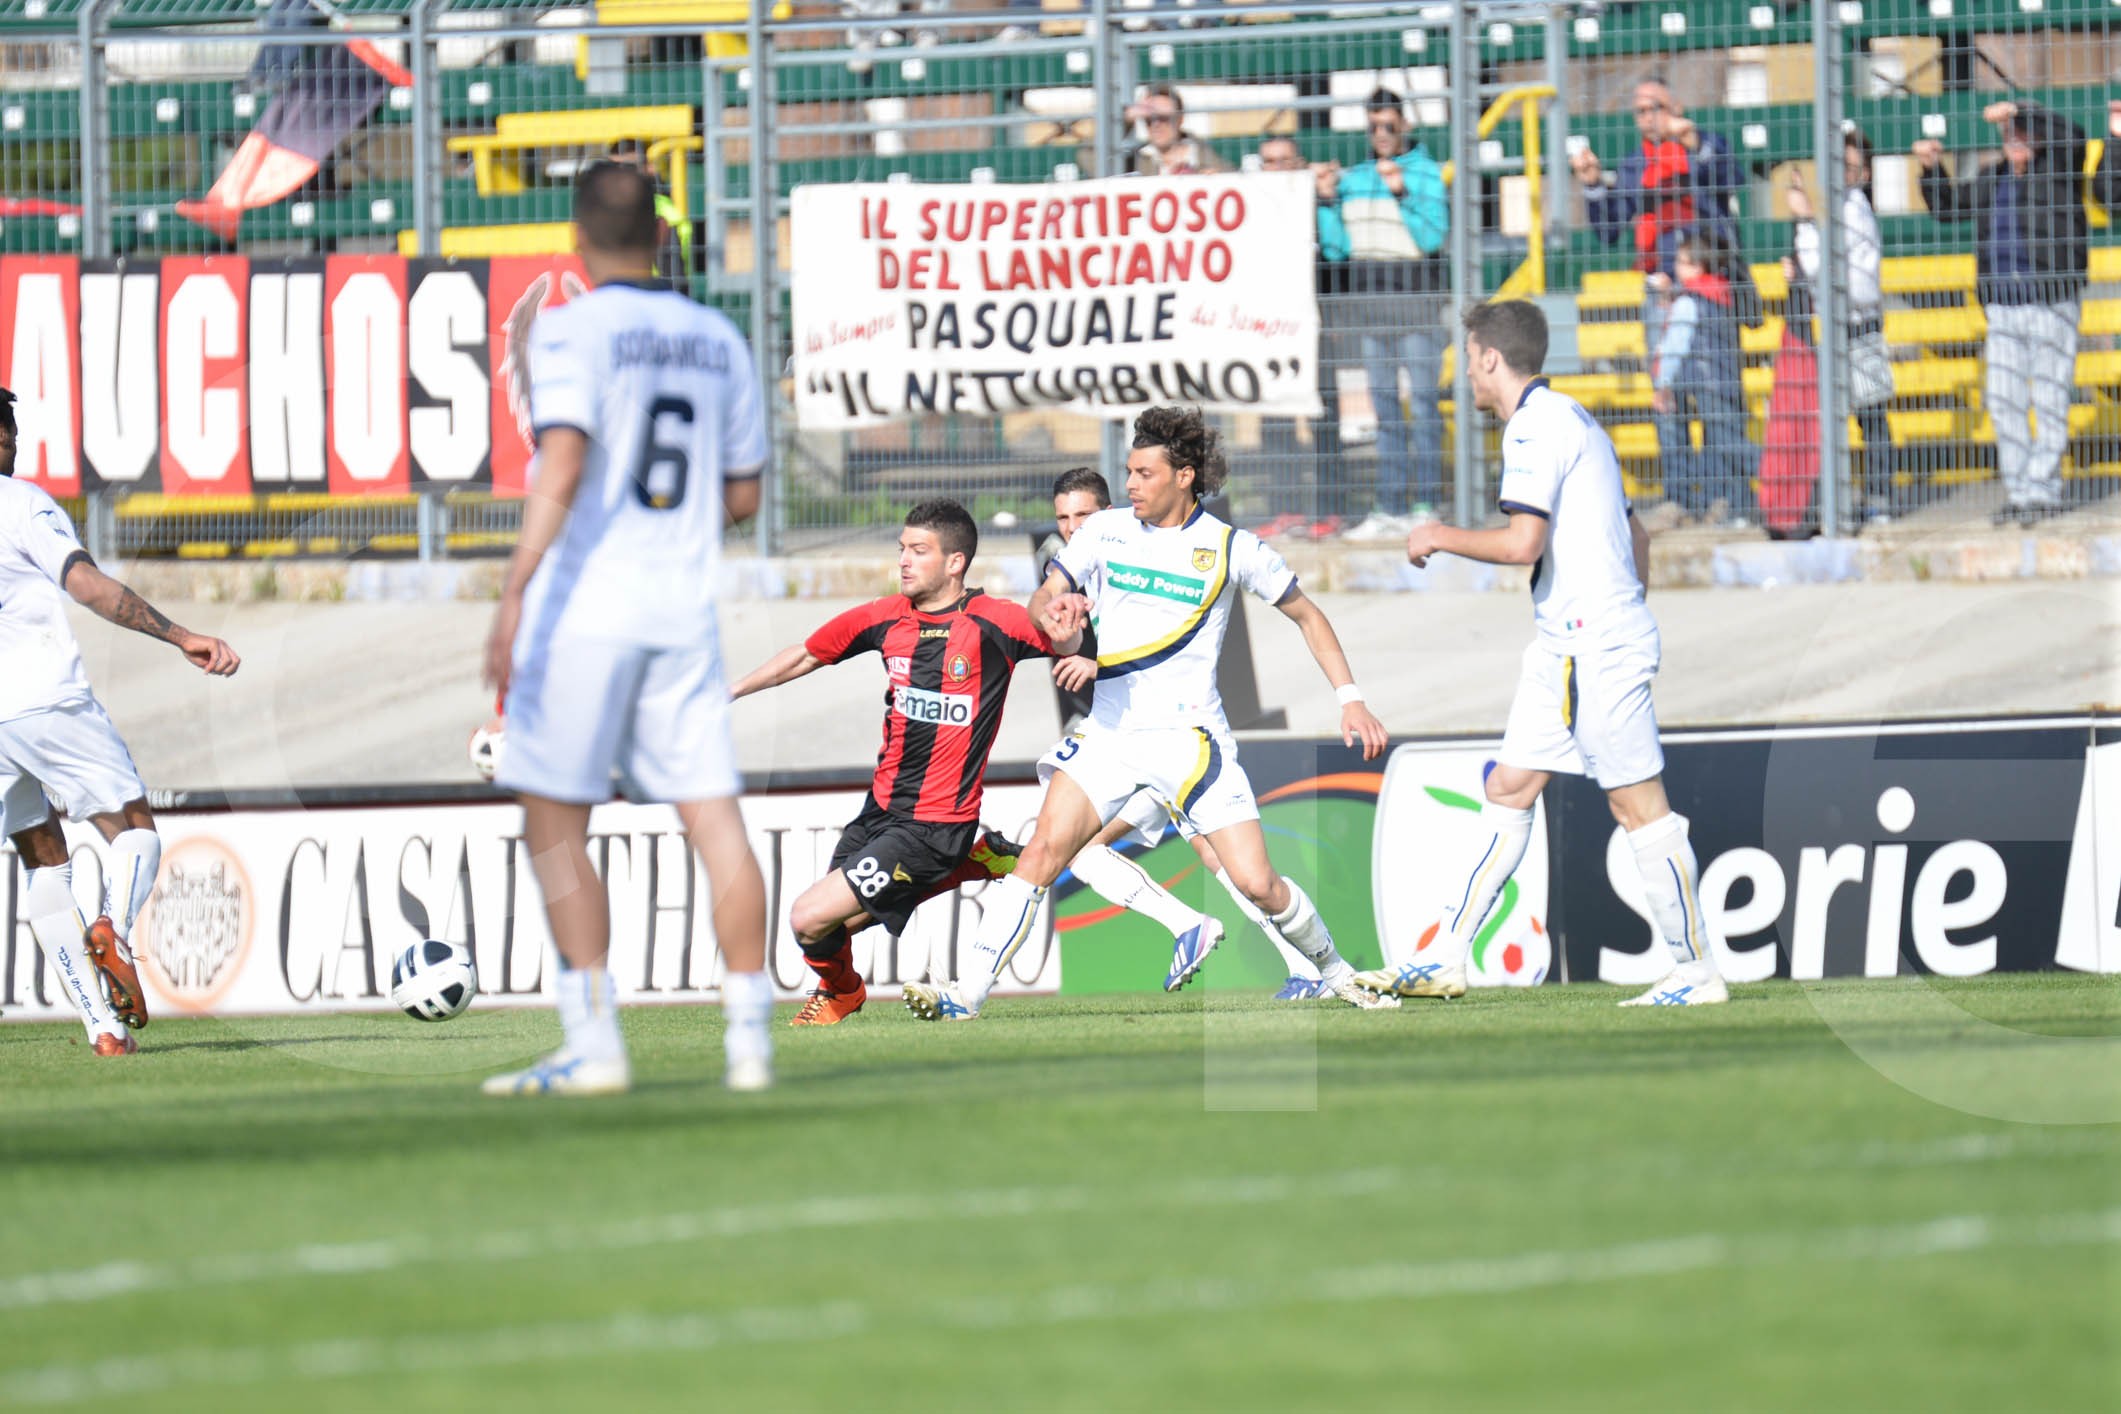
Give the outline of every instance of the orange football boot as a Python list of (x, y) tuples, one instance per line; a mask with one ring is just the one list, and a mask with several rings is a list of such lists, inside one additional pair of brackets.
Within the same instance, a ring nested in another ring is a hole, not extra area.
[(106, 1057), (130, 1055), (138, 1051), (137, 1041), (130, 1032), (100, 1034), (95, 1037), (93, 1043), (94, 1054), (99, 1057)]
[(131, 1028), (140, 1029), (149, 1023), (144, 993), (130, 952), (118, 938), (109, 916), (99, 916), (84, 933), (84, 943), (92, 961), (107, 982), (112, 1006), (121, 1021)]
[(866, 984), (860, 984), (851, 992), (835, 992), (822, 987), (811, 993), (805, 1004), (791, 1020), (790, 1026), (821, 1026), (838, 1024), (862, 1009), (867, 999)]

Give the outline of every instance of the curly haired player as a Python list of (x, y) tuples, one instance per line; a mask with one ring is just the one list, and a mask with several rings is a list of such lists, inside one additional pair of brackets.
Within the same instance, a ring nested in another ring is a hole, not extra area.
[[(1038, 771), (1047, 788), (1035, 831), (982, 921), (969, 971), (947, 986), (907, 985), (906, 1004), (923, 1020), (976, 1018), (1001, 970), (1029, 933), (1047, 891), (1062, 871), (1139, 792), (1147, 789), (1205, 836), (1239, 890), (1318, 968), (1328, 991), (1358, 1007), (1397, 1006), (1397, 1000), (1362, 991), (1304, 890), (1276, 871), (1269, 857), (1257, 805), (1223, 713), (1215, 675), (1235, 589), (1239, 587), (1273, 604), (1301, 628), (1307, 647), (1342, 702), (1342, 738), (1372, 760), (1383, 752), (1388, 734), (1366, 707), (1330, 623), (1277, 553), (1255, 537), (1206, 513), (1199, 501), (1220, 488), (1227, 472), (1219, 440), (1195, 410), (1154, 406), (1137, 416), (1128, 464), (1128, 509), (1108, 509), (1085, 520), (1060, 553), (1029, 607), (1034, 616), (1071, 603), (1085, 616), (1095, 601), (1099, 647), (1095, 698), (1090, 720), (1041, 759)], [(1167, 989), (1182, 985), (1208, 956), (1210, 933), (1192, 956), (1176, 961)]]

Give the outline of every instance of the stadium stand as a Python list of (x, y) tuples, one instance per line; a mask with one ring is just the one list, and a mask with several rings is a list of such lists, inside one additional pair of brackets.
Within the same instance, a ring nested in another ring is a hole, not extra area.
[[(437, 178), (444, 257), (549, 253), (563, 248), (572, 164), (620, 139), (707, 141), (679, 158), (676, 183), (696, 220), (722, 211), (726, 244), (710, 253), (701, 293), (735, 307), (730, 279), (749, 268), (752, 171), (744, 133), (750, 95), (740, 40), (709, 35), (690, 63), (659, 60), (634, 36), (617, 71), (592, 62), (586, 32), (598, 23), (692, 26), (743, 19), (738, 0), (603, 0), (596, 5), (526, 7), (517, 0), (456, 0), (438, 11), (436, 116), (448, 158)], [(958, 52), (955, 38), (867, 67), (848, 63), (838, 33), (813, 30), (775, 42), (779, 185), (901, 179), (942, 182), (1047, 180), (1087, 169), (1087, 104), (1040, 105), (1037, 95), (1081, 93), (1089, 79), (1079, 55), (1052, 48)], [(1651, 67), (1682, 77), (1742, 63), (1789, 78), (1745, 101), (1727, 92), (1687, 109), (1701, 128), (1725, 133), (1756, 180), (1738, 231), (1770, 316), (1743, 336), (1746, 394), (1759, 435), (1782, 329), (1780, 257), (1790, 240), (1770, 190), (1783, 171), (1813, 160), (1809, 7), (1709, 0), (1689, 5), (1613, 4), (1577, 13), (1566, 29), (1571, 133), (1615, 154), (1634, 141), (1627, 88)], [(1364, 28), (1340, 14), (1311, 21), (1255, 8), (1168, 45), (1128, 44), (1129, 85), (1162, 79), (1206, 96), (1192, 105), (1201, 138), (1235, 166), (1268, 130), (1292, 136), (1306, 161), (1359, 162), (1365, 153), (1359, 128), (1329, 121), (1321, 106), (1344, 86), (1392, 74), (1419, 95), (1417, 72), (1440, 61), (1404, 23)], [(116, 0), (104, 13), (115, 56), (105, 103), (113, 162), (112, 247), (120, 255), (207, 252), (227, 247), (174, 214), (255, 120), (256, 106), (228, 71), (187, 72), (226, 58), (147, 57), (161, 27), (258, 24), (254, 0)], [(1938, 226), (1918, 206), (1884, 211), (1886, 338), (1893, 351), (1892, 432), (1922, 453), (1911, 465), (1942, 484), (1988, 475), (1992, 438), (1981, 387), (1984, 333), (1965, 231)], [(2066, 54), (2113, 28), (2106, 0), (1958, 0), (1915, 21), (1899, 7), (1874, 4), (1844, 18), (1852, 56), (2006, 40), (2042, 58), (2024, 90), (2092, 135), (2087, 170), (2098, 163), (2109, 85)], [(1564, 385), (1608, 419), (1642, 493), (1656, 490), (1640, 279), (1621, 254), (1578, 227), (1548, 249), (1543, 282), (1576, 316)], [(236, 248), (273, 253), (416, 249), (410, 94), (382, 105), (346, 160), (350, 178), (242, 218)], [(2087, 191), (2094, 242), (2070, 419), (2072, 436), (2094, 438), (2067, 467), (2075, 477), (2121, 473), (2121, 349), (2121, 247)], [(2000, 89), (1909, 60), (1899, 78), (1850, 91), (1844, 111), (1887, 157), (1928, 136), (1969, 155), (1993, 140), (1981, 111)], [(14, 58), (0, 103), (0, 172), (21, 172), (82, 142), (78, 95)], [(1535, 82), (1546, 74), (1546, 35), (1537, 23), (1487, 27), (1481, 59), (1500, 82)], [(0, 253), (71, 253), (84, 249), (79, 217), (30, 213), (0, 221)], [(46, 0), (35, 15), (16, 5), (0, 13), (0, 43), (64, 32), (78, 21), (82, 0)], [(1484, 281), (1492, 289), (1520, 268), (1524, 245), (1499, 234), (1497, 181), (1485, 176)], [(342, 0), (331, 9), (350, 28), (403, 21), (414, 0)], [(1086, 6), (1044, 0), (1036, 32), (1049, 40), (1082, 36)], [(1482, 165), (1504, 168), (1524, 155), (1523, 127), (1509, 121), (1487, 136)], [(549, 41), (483, 41), (481, 24), (549, 25)], [(969, 437), (974, 460), (1024, 440), (999, 426)], [(1418, 102), (1415, 137), (1444, 155), (1448, 130)], [(837, 5), (780, 0), (775, 17), (837, 18)], [(70, 203), (78, 190), (39, 179), (27, 194)], [(175, 508), (143, 499), (124, 517), (175, 516)], [(1041, 435), (1079, 445), (1081, 438), (1040, 414)]]

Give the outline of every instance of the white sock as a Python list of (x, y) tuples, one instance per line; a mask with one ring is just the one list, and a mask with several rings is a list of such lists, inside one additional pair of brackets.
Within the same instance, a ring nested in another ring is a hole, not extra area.
[(1283, 957), (1288, 976), (1316, 980), (1319, 974), (1315, 964), (1291, 944), (1281, 931), (1233, 882), (1225, 869), (1217, 869), (1215, 876), (1246, 918), (1260, 929)]
[(1527, 851), (1535, 811), (1485, 802), (1481, 811), (1481, 831), (1469, 852), (1462, 884), (1447, 905), (1446, 919), (1426, 953), (1429, 958), (1446, 966), (1464, 966), (1473, 938)]
[(100, 977), (88, 957), (82, 939), (87, 925), (72, 895), (70, 864), (29, 870), (25, 904), (32, 933), (51, 962), (63, 992), (80, 1013), (90, 1037), (122, 1033), (125, 1028), (105, 999)]
[(764, 971), (744, 973), (730, 972), (723, 979), (722, 1000), (726, 1023), (725, 1050), (731, 1060), (771, 1055), (771, 1044), (769, 1023), (773, 1001), (773, 983)]
[(1283, 875), (1283, 880), (1290, 893), (1290, 902), (1283, 912), (1273, 917), (1273, 921), (1286, 940), (1314, 963), (1322, 980), (1335, 982), (1352, 973), (1352, 969), (1338, 953), (1328, 929), (1309, 898), (1295, 882)]
[(1092, 844), (1078, 853), (1069, 868), (1084, 885), (1111, 902), (1152, 919), (1176, 937), (1199, 923), (1201, 914), (1163, 888), (1143, 867), (1111, 846)]
[(104, 912), (111, 920), (119, 938), (129, 942), (136, 921), (151, 894), (159, 868), (162, 848), (158, 834), (154, 830), (129, 829), (119, 833), (111, 843), (104, 899)]
[(561, 967), (556, 979), (558, 1009), (568, 1052), (602, 1059), (624, 1057), (625, 1047), (618, 1020), (613, 979), (603, 966), (584, 968)]
[(1031, 932), (1046, 891), (1013, 874), (1001, 880), (982, 901), (986, 907), (969, 956), (963, 963), (958, 981), (961, 996), (976, 1010), (982, 1005), (1005, 966)]
[(1677, 965), (1704, 961), (1712, 973), (1715, 966), (1698, 895), (1699, 864), (1689, 842), (1686, 819), (1673, 812), (1627, 835), (1635, 856), (1650, 911)]

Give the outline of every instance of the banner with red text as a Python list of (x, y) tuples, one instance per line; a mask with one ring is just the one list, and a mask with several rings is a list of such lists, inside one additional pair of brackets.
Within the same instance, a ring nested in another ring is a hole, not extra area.
[(1213, 410), (1316, 416), (1319, 319), (1313, 276), (1314, 189), (1305, 173), (1231, 173), (1030, 185), (841, 184), (799, 187), (793, 195), (793, 334), (797, 419), (804, 428), (860, 428), (918, 415), (991, 415), (1055, 406), (1121, 419), (1149, 404), (1191, 403)]
[(574, 257), (440, 260), (371, 255), (270, 261), (229, 256), (110, 261), (44, 256), (0, 256), (0, 383), (18, 394), (19, 475), (60, 496), (113, 487), (184, 497), (304, 491), (350, 496), (403, 494), (418, 486), (489, 488), (501, 494), (521, 494), (532, 450), (527, 412), (526, 341), (536, 314), (587, 289)]

